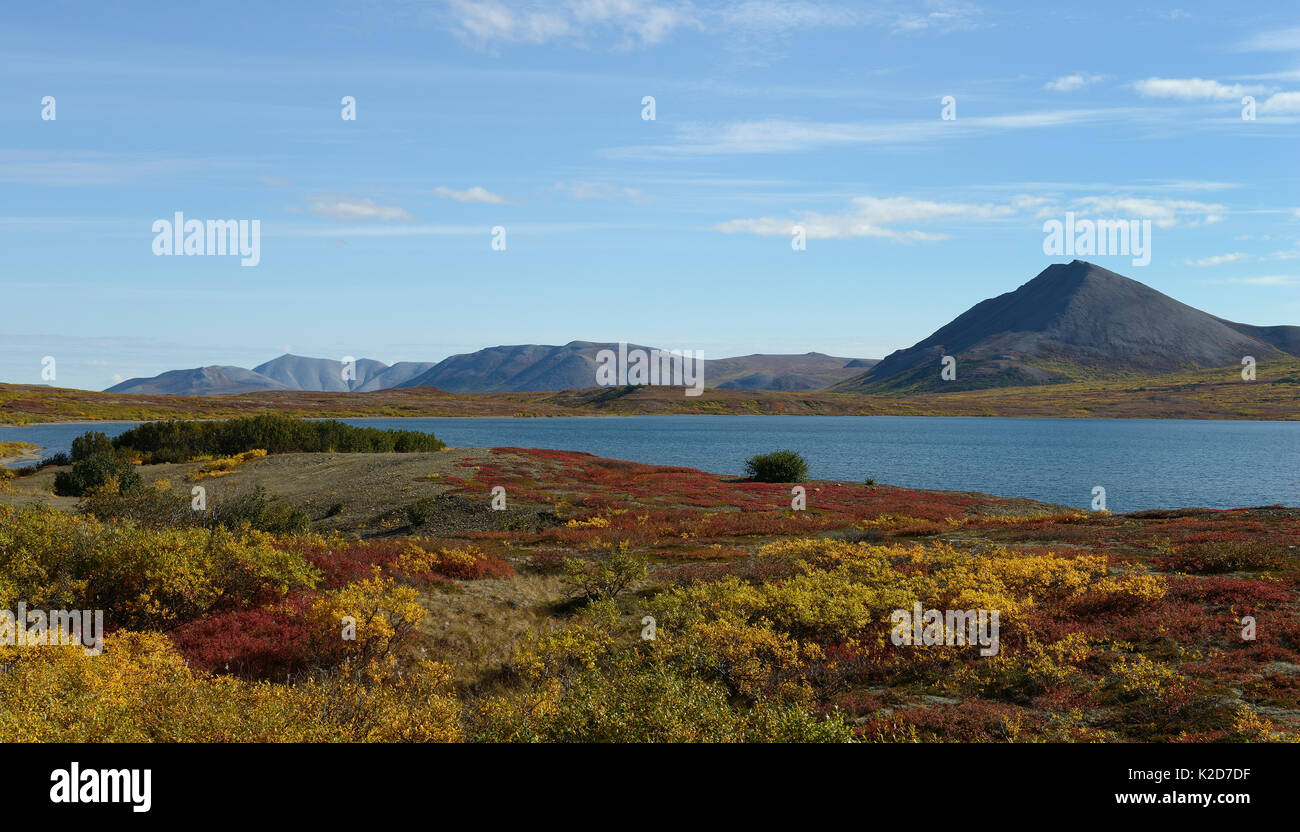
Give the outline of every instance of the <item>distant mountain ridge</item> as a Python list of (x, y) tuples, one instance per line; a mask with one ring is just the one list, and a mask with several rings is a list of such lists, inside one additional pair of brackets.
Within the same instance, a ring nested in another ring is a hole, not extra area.
[[(454, 355), (440, 362), (400, 362), (390, 366), (371, 359), (355, 360), (355, 378), (344, 379), (342, 361), (285, 354), (248, 370), (235, 367), (210, 367), (169, 371), (151, 378), (133, 378), (109, 388), (106, 392), (178, 395), (221, 395), (273, 390), (292, 390), (326, 392), (368, 392), (392, 388), (435, 387), (455, 393), (519, 392), (545, 392), (596, 387), (597, 354), (603, 349), (618, 350), (618, 344), (575, 340), (562, 346), (528, 344), (491, 347), (471, 353)], [(757, 354), (732, 358), (705, 360), (704, 381), (710, 387), (765, 390), (815, 391), (855, 375), (876, 360), (841, 358), (813, 352), (801, 355)], [(628, 344), (628, 349), (651, 349)]]
[[(1300, 354), (1300, 326), (1261, 327), (1227, 321), (1190, 307), (1141, 283), (1082, 260), (1076, 260), (1068, 264), (1053, 264), (1016, 290), (979, 303), (914, 346), (893, 353), (863, 373), (834, 385), (832, 391), (882, 393), (957, 390), (1050, 383), (1133, 374), (1159, 374), (1188, 369), (1236, 366), (1248, 355), (1259, 361)], [(955, 357), (956, 379), (944, 381), (940, 376), (943, 356)]]
[[(1031, 385), (1238, 365), (1246, 355), (1262, 362), (1286, 356), (1300, 356), (1300, 327), (1251, 325), (1233, 322), (1190, 307), (1141, 283), (1085, 261), (1051, 265), (1013, 291), (980, 302), (920, 342), (880, 360), (836, 357), (814, 352), (798, 355), (757, 354), (705, 361), (704, 384), (710, 388), (752, 390), (858, 392), (895, 394)], [(617, 343), (572, 341), (563, 345), (503, 345), (449, 357), (439, 362), (401, 362), (391, 366), (365, 358), (355, 362), (355, 378), (344, 379), (342, 361), (284, 355), (249, 370), (224, 366), (169, 371), (152, 378), (130, 379), (106, 392), (182, 395), (216, 395), (282, 390), (364, 392), (397, 388), (434, 387), (454, 393), (549, 392), (596, 387), (597, 354), (604, 349), (618, 350)], [(956, 358), (956, 379), (947, 382), (939, 375), (943, 356)]]

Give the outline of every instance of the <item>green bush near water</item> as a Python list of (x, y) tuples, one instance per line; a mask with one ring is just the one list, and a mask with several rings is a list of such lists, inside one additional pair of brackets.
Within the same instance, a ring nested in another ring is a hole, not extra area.
[(800, 482), (807, 478), (808, 470), (807, 462), (798, 453), (788, 450), (781, 450), (765, 454), (756, 455), (747, 459), (745, 464), (748, 477), (758, 482), (776, 483)]
[(335, 420), (314, 421), (275, 414), (264, 414), (256, 416), (209, 422), (197, 421), (166, 421), (146, 423), (123, 433), (111, 442), (117, 451), (138, 455), (147, 463), (170, 463), (185, 462), (201, 456), (229, 456), (255, 449), (264, 449), (270, 454), (302, 452), (365, 453), (388, 452), (429, 452), (444, 449), (446, 445), (428, 433), (351, 426)]

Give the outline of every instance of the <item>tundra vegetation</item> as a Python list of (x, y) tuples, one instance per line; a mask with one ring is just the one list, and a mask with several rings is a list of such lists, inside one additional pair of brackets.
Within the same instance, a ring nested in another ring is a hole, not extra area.
[[(1295, 404), (1300, 375), (1300, 359), (1288, 357), (1259, 362), (1255, 381), (1243, 381), (1240, 365), (1157, 374), (1137, 373), (1019, 387), (878, 393), (780, 391), (708, 388), (698, 397), (683, 396), (681, 388), (647, 386), (523, 393), (454, 394), (428, 387), (387, 389), (373, 392), (276, 391), (224, 396), (121, 394), (0, 383), (0, 424), (22, 424), (69, 420), (222, 419), (273, 412), (300, 417), (520, 416), (525, 417), (656, 414), (743, 414), (1066, 417), (1242, 419), (1293, 420), (1299, 418)], [(1059, 369), (1045, 360), (1034, 365), (1047, 372)]]
[[(475, 455), (453, 450), (422, 454), (441, 493), (414, 510), (401, 482), (391, 486), (391, 522), (362, 533), (314, 528), (328, 512), (302, 524), (265, 520), (268, 495), (197, 520), (187, 505), (189, 490), (153, 480), (131, 490), (93, 487), (75, 511), (0, 504), (0, 608), (103, 609), (108, 633), (101, 656), (71, 647), (0, 646), (0, 741), (1175, 741), (1279, 741), (1300, 738), (1300, 510), (1280, 507), (1095, 514), (985, 495), (809, 481), (806, 510), (790, 509), (789, 487), (559, 451), (500, 448)], [(898, 646), (890, 640), (890, 614), (918, 603), (930, 610), (1000, 610), (1000, 650), (992, 657), (972, 646)], [(275, 453), (236, 464), (216, 482), (227, 486), (274, 462)], [(510, 509), (489, 508), (493, 487), (505, 488)], [(239, 443), (205, 451), (244, 453)]]

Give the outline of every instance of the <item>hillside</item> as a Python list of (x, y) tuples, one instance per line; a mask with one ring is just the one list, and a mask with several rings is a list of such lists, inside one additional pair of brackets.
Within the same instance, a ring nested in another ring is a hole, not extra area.
[[(1184, 304), (1134, 280), (1078, 259), (1068, 264), (1053, 264), (1016, 290), (979, 303), (912, 347), (894, 352), (868, 370), (831, 388), (843, 392), (887, 392), (946, 391), (1059, 383), (1103, 378), (1144, 377), (1193, 369), (1234, 366), (1247, 354), (1262, 362), (1300, 354), (1300, 327), (1258, 327), (1225, 321)], [(941, 360), (946, 354), (956, 358), (957, 378), (948, 382), (940, 378)]]
[(0, 425), (79, 420), (133, 420), (179, 418), (223, 418), (271, 411), (307, 417), (562, 416), (664, 414), (730, 414), (1078, 417), (1300, 420), (1300, 359), (1289, 358), (1259, 364), (1256, 382), (1243, 383), (1237, 366), (1153, 376), (947, 392), (917, 392), (912, 395), (707, 389), (700, 397), (685, 397), (680, 389), (660, 387), (605, 388), (519, 393), (457, 394), (426, 387), (383, 390), (369, 393), (334, 393), (284, 390), (217, 396), (128, 395), (27, 385), (0, 384)]

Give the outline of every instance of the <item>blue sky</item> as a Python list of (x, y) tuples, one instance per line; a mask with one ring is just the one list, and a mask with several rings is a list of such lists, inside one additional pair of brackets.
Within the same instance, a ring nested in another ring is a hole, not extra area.
[[(374, 3), (48, 3), (12, 5), (0, 21), (0, 215), (1, 381), (39, 383), (42, 356), (57, 358), (57, 385), (101, 389), (125, 378), (208, 364), (252, 366), (282, 353), (429, 361), (495, 344), (623, 340), (725, 356), (761, 351), (879, 357), (919, 340), (979, 300), (1014, 289), (1056, 259), (1043, 255), (1043, 219), (1077, 216), (1152, 219), (1152, 263), (1134, 268), (1127, 257), (1088, 258), (1216, 315), (1257, 324), (1300, 323), (1300, 14), (1283, 3), (965, 3), (701, 2), (642, 0)], [(261, 264), (245, 269), (236, 257), (155, 257), (151, 225), (179, 210), (188, 218), (260, 220)], [(807, 250), (792, 251), (790, 227), (807, 228)], [(491, 227), (506, 228), (506, 250), (491, 250)], [(341, 119), (342, 97), (356, 98), (356, 120)], [(941, 119), (943, 96), (956, 99), (956, 119)], [(41, 119), (43, 97), (55, 97), (55, 120)], [(1256, 99), (1256, 119), (1242, 119), (1244, 95)], [(655, 120), (642, 119), (644, 96), (655, 97)]]

